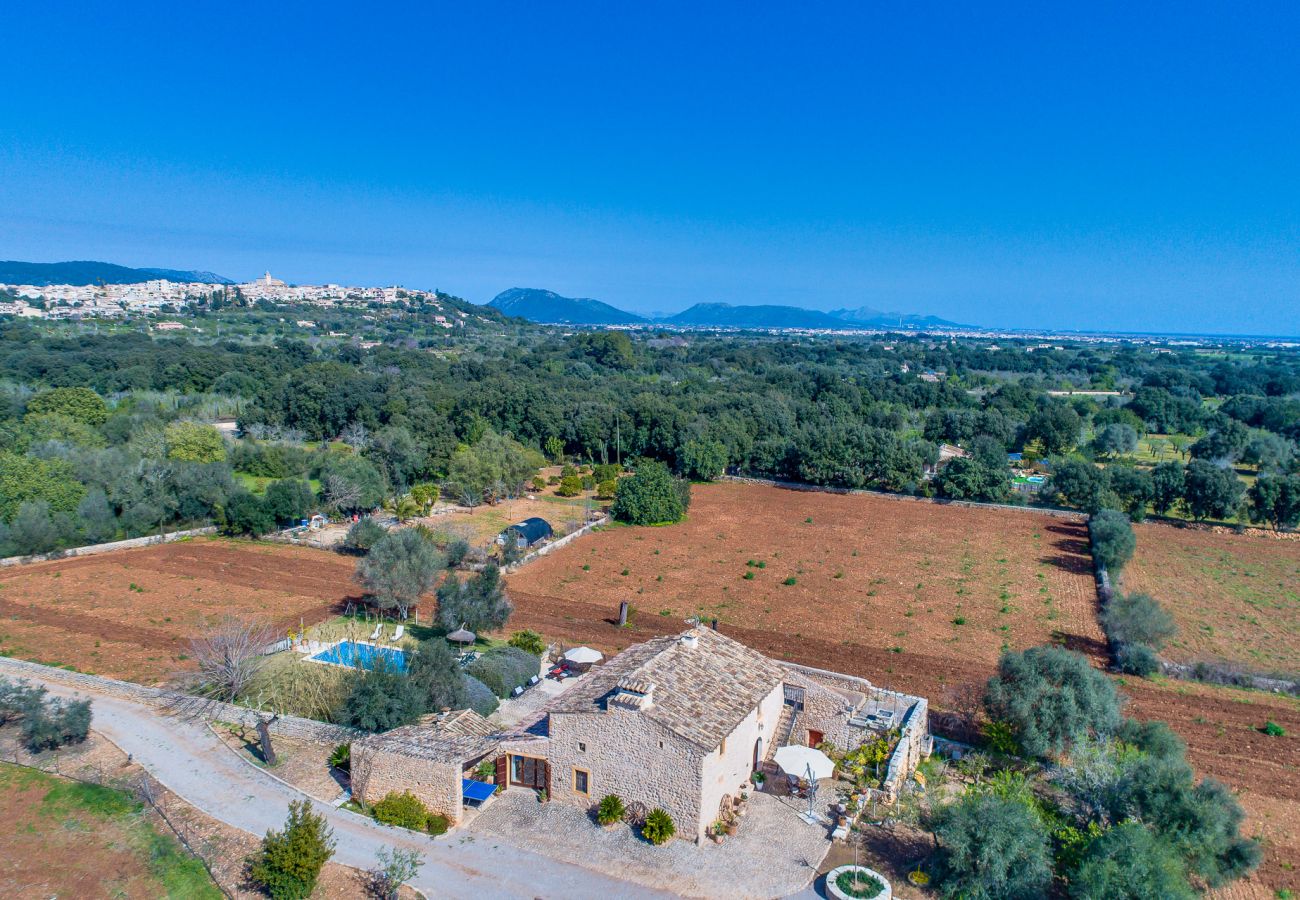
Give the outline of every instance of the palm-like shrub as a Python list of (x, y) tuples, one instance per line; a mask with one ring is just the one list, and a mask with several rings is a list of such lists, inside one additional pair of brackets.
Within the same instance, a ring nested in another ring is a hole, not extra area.
[(664, 844), (675, 835), (675, 824), (669, 814), (661, 808), (656, 808), (649, 813), (642, 828), (642, 834), (648, 842), (656, 846)]
[(619, 796), (611, 794), (602, 798), (597, 809), (597, 821), (602, 825), (610, 825), (620, 820), (625, 813), (625, 805)]

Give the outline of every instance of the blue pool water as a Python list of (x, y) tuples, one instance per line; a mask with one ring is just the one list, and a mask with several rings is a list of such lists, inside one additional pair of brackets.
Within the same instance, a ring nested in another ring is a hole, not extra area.
[(314, 655), (310, 658), (316, 661), (352, 667), (359, 665), (364, 669), (371, 670), (376, 667), (376, 660), (383, 659), (390, 671), (406, 672), (406, 653), (401, 650), (352, 641), (343, 641), (323, 652)]

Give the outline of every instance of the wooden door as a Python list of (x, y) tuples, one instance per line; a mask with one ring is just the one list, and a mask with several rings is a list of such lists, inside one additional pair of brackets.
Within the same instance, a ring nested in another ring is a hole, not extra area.
[(824, 732), (809, 729), (808, 734), (807, 746), (815, 748), (824, 741)]

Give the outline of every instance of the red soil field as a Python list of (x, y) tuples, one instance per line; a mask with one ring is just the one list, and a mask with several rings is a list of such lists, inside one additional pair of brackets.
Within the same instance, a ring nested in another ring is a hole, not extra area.
[[(947, 681), (987, 677), (1004, 647), (1017, 649), (1056, 640), (1095, 655), (1104, 652), (1083, 522), (1035, 513), (912, 502), (867, 495), (839, 495), (730, 483), (696, 486), (688, 520), (677, 525), (655, 528), (612, 527), (531, 563), (508, 578), (520, 624), (531, 623), (553, 636), (600, 640), (612, 649), (639, 640), (647, 634), (679, 629), (685, 617), (717, 618), (728, 633), (744, 633), (764, 648), (778, 646), (825, 666), (870, 667), (873, 679), (905, 688), (909, 673), (924, 673), (926, 684), (943, 674)], [(620, 632), (606, 624), (625, 599), (636, 609), (631, 629)]]
[(347, 600), (360, 595), (352, 578), (355, 562), (332, 553), (287, 545), (208, 540), (196, 540), (0, 570), (0, 654), (57, 665), (70, 665), (81, 671), (145, 683), (158, 683), (191, 664), (181, 658), (204, 625), (228, 615), (271, 623), (279, 629), (318, 622), (341, 611)]
[(1124, 590), (1152, 594), (1174, 615), (1180, 631), (1161, 654), (1178, 662), (1225, 661), (1263, 672), (1300, 672), (1300, 541), (1293, 535), (1275, 535), (1260, 530), (1239, 534), (1223, 529), (1198, 529), (1151, 523), (1137, 526), (1138, 546), (1135, 556), (1121, 575)]
[[(967, 508), (859, 495), (838, 495), (734, 484), (697, 486), (687, 522), (662, 528), (610, 528), (525, 566), (507, 579), (516, 610), (511, 626), (535, 628), (549, 638), (613, 652), (654, 635), (679, 631), (686, 615), (717, 616), (721, 631), (774, 657), (862, 676), (879, 685), (926, 696), (935, 710), (952, 708), (954, 687), (982, 683), (994, 671), (1003, 643), (1016, 649), (1056, 640), (1105, 663), (1084, 525), (1031, 512)], [(1189, 758), (1201, 775), (1219, 778), (1238, 790), (1249, 817), (1243, 831), (1266, 838), (1265, 863), (1253, 878), (1227, 889), (1224, 898), (1271, 897), (1278, 888), (1300, 889), (1293, 863), (1300, 850), (1300, 703), (1291, 698), (1187, 683), (1125, 680), (1130, 716), (1167, 721), (1189, 743)], [(629, 600), (636, 611), (628, 628), (616, 626), (618, 602)], [(1270, 738), (1255, 730), (1271, 719), (1286, 728), (1286, 737)], [(745, 565), (749, 559), (767, 562), (764, 570)]]

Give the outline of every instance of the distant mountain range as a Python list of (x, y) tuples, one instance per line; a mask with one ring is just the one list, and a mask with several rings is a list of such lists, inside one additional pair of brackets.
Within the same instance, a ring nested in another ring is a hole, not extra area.
[(531, 288), (512, 288), (500, 293), (486, 304), (508, 315), (536, 322), (557, 324), (610, 325), (644, 323), (650, 321), (644, 317), (620, 310), (604, 302), (588, 298), (567, 298), (548, 290)]
[(675, 315), (649, 318), (620, 310), (609, 304), (589, 298), (567, 298), (546, 289), (513, 288), (499, 294), (487, 304), (506, 314), (540, 323), (586, 325), (608, 325), (659, 324), (688, 327), (779, 329), (924, 328), (964, 326), (933, 316), (883, 312), (867, 307), (836, 310), (830, 313), (783, 305), (734, 305), (723, 303), (699, 303)]
[(163, 279), (175, 282), (191, 283), (234, 284), (232, 280), (210, 272), (153, 268), (132, 268), (99, 261), (74, 261), (50, 263), (38, 263), (15, 261), (0, 261), (0, 283), (45, 286), (61, 284), (75, 285), (114, 284), (130, 284)]

